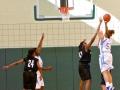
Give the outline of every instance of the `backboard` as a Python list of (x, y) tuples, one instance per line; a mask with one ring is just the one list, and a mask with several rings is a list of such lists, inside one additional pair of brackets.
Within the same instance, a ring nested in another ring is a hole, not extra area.
[(64, 6), (69, 7), (70, 7), (74, 8), (72, 10), (68, 10), (68, 12), (70, 15), (70, 20), (74, 20), (85, 19), (94, 19), (95, 9), (95, 5), (93, 5), (92, 0), (36, 0), (36, 5), (34, 7), (34, 16), (35, 20), (41, 21), (46, 20), (62, 20), (62, 17), (59, 9), (57, 9)]

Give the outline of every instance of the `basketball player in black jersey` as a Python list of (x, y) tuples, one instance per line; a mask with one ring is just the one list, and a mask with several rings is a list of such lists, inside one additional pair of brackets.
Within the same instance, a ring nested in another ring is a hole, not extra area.
[(91, 40), (87, 45), (86, 40), (84, 40), (80, 43), (79, 48), (79, 58), (80, 56), (79, 65), (79, 74), (81, 78), (81, 80), (79, 90), (83, 90), (83, 88), (86, 81), (86, 83), (85, 90), (90, 90), (91, 80), (91, 76), (89, 63), (91, 62), (91, 50), (89, 49), (94, 41), (97, 35), (98, 30), (99, 31), (102, 21), (102, 19), (99, 19), (100, 22), (99, 23), (97, 30), (95, 34), (92, 38)]
[[(7, 69), (11, 67), (22, 63), (25, 62), (24, 68), (23, 79), (23, 83), (24, 89), (22, 90), (26, 90), (30, 89), (35, 90), (37, 76), (36, 71), (39, 70), (39, 71), (42, 75), (42, 70), (39, 64), (38, 59), (37, 59), (33, 56), (35, 56), (35, 50), (34, 49), (30, 49), (28, 52), (28, 53), (27, 57), (20, 60), (9, 65), (5, 66), (2, 67), (5, 69)], [(42, 79), (42, 76), (39, 78)]]

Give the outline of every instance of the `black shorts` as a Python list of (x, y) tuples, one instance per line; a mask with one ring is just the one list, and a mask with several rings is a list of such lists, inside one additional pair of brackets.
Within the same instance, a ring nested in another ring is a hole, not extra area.
[(23, 83), (24, 89), (30, 89), (35, 90), (36, 83), (37, 77), (37, 76), (36, 72), (32, 71), (25, 71), (23, 74)]
[(81, 64), (80, 62), (79, 67), (79, 74), (82, 80), (87, 80), (91, 79), (90, 66), (87, 64)]

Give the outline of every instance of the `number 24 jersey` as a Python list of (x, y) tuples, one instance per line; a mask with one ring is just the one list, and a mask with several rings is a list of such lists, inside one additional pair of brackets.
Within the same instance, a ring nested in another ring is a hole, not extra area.
[(26, 71), (31, 70), (36, 72), (38, 70), (37, 61), (39, 60), (33, 57), (32, 59), (24, 58), (25, 65), (24, 66), (24, 71)]

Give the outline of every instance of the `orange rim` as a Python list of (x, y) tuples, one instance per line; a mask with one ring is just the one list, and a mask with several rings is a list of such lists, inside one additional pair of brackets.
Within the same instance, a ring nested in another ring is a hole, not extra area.
[(68, 10), (72, 10), (74, 8), (72, 7), (61, 7), (57, 9), (59, 10), (63, 13), (61, 14), (67, 14), (68, 12)]

